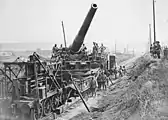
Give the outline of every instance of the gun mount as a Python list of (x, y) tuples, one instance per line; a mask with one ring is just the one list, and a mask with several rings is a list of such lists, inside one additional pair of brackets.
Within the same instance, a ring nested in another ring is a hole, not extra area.
[[(8, 99), (10, 100), (9, 104), (3, 106), (3, 108), (0, 106), (0, 120), (2, 116), (3, 117), (1, 113), (7, 113), (14, 118), (16, 118), (19, 120), (24, 120), (21, 118), (25, 118), (31, 120), (41, 120), (53, 113), (58, 113), (58, 114), (62, 113), (62, 109), (66, 102), (72, 102), (72, 97), (76, 97), (83, 96), (87, 95), (90, 90), (90, 82), (92, 79), (94, 73), (96, 78), (98, 77), (101, 71), (99, 67), (95, 68), (91, 68), (91, 62), (88, 58), (88, 54), (80, 49), (90, 25), (94, 15), (97, 9), (97, 5), (92, 3), (91, 8), (86, 17), (78, 33), (70, 47), (60, 48), (59, 50), (56, 45), (53, 50), (53, 55), (50, 59), (46, 59), (39, 55), (35, 53), (31, 54), (27, 60), (28, 61), (21, 61), (17, 60), (13, 62), (3, 62), (3, 69), (0, 69), (0, 105), (2, 105)], [(3, 98), (1, 102), (1, 93)]]
[(98, 7), (97, 8), (97, 4), (91, 4), (91, 7), (81, 27), (82, 28), (80, 28), (78, 33), (73, 41), (73, 43), (68, 47), (63, 48), (61, 47), (60, 49), (54, 46), (53, 49), (53, 54), (51, 58), (51, 59), (56, 60), (54, 59), (58, 57), (58, 56), (63, 59), (67, 61), (71, 60), (72, 61), (76, 60), (80, 61), (81, 60), (85, 60), (87, 59), (87, 55), (86, 54), (85, 49), (81, 49), (81, 47), (84, 41), (84, 39), (88, 30), (92, 20)]
[(81, 46), (83, 43), (85, 37), (90, 25), (93, 18), (97, 9), (97, 4), (92, 4), (90, 9), (81, 27), (79, 31), (72, 44), (73, 45), (69, 45), (71, 46), (69, 47), (71, 52), (73, 53), (77, 53), (81, 47)]

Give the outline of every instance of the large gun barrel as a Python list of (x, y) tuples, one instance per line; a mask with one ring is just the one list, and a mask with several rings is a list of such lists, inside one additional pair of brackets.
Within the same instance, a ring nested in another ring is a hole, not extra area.
[(92, 4), (90, 9), (81, 27), (71, 46), (70, 47), (71, 52), (75, 53), (78, 52), (81, 47), (81, 45), (82, 45), (86, 34), (93, 18), (97, 9), (97, 4)]

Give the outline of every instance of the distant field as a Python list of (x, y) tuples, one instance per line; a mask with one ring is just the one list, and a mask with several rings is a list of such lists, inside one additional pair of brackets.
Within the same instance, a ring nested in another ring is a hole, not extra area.
[[(4, 57), (0, 56), (0, 63), (5, 62), (12, 62), (16, 60), (18, 56), (19, 58), (21, 56), (27, 58), (28, 56), (33, 54), (34, 51), (13, 51), (11, 52), (13, 53), (12, 56), (6, 56)], [(116, 55), (116, 60), (118, 64), (133, 57), (131, 54), (123, 54), (121, 53)], [(47, 58), (47, 57), (51, 56), (51, 50), (42, 50), (38, 51), (35, 51), (36, 52), (42, 56)]]
[(10, 56), (0, 56), (0, 62), (12, 62), (16, 60), (18, 58), (16, 57), (20, 57), (29, 58), (27, 57), (31, 55), (35, 52), (36, 52), (40, 55), (47, 58), (49, 56), (51, 56), (51, 50), (42, 50), (40, 51), (12, 51), (12, 55)]
[(133, 57), (133, 55), (130, 55), (126, 54), (128, 55), (122, 54), (121, 55), (117, 55), (116, 58), (117, 63), (120, 64), (120, 63), (129, 59)]

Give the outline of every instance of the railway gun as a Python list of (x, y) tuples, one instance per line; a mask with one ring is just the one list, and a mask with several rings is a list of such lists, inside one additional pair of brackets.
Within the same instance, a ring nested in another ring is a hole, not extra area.
[(73, 97), (79, 97), (79, 92), (84, 96), (88, 94), (90, 81), (92, 77), (90, 72), (94, 72), (98, 76), (102, 68), (102, 60), (104, 59), (99, 56), (97, 60), (93, 60), (90, 55), (86, 54), (86, 52), (81, 51), (81, 47), (94, 15), (97, 9), (97, 4), (92, 4), (90, 9), (78, 33), (73, 42), (69, 47), (65, 47), (54, 52), (51, 59), (45, 59), (41, 56), (34, 52), (32, 55), (30, 55), (27, 61), (23, 61), (5, 62), (3, 63), (3, 67), (0, 71), (0, 97), (1, 95), (0, 104), (1, 108), (0, 109), (0, 117), (9, 116), (13, 119), (22, 120), (39, 120), (44, 118), (48, 116), (52, 113), (60, 114), (61, 112), (60, 107), (64, 105), (67, 102), (71, 102)]

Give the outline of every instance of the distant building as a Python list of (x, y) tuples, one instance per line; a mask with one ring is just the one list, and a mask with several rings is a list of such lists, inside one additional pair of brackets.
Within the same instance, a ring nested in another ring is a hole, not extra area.
[(126, 54), (127, 53), (127, 49), (125, 47), (124, 49), (124, 54)]

